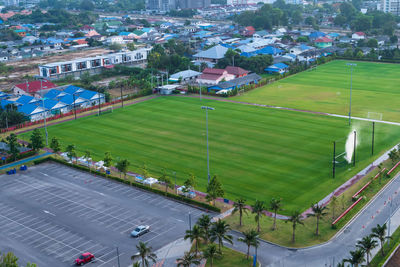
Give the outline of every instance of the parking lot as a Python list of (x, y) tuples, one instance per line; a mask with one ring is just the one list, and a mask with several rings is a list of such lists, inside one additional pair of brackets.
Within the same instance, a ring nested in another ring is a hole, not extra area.
[[(96, 257), (96, 261), (88, 266), (117, 266), (117, 246), (119, 251), (121, 266), (128, 266), (131, 262), (130, 258), (136, 251), (135, 246), (140, 240), (148, 243), (156, 250), (183, 236), (185, 231), (189, 228), (189, 213), (193, 224), (203, 214), (201, 210), (170, 200), (158, 195), (150, 193), (54, 163), (46, 163), (31, 168), (26, 172), (19, 172), (15, 175), (0, 175), (0, 251), (14, 251), (24, 265), (28, 261), (37, 263), (39, 267), (50, 266), (72, 266), (75, 258), (82, 252), (92, 252)], [(131, 232), (137, 225), (150, 225), (151, 231), (136, 239), (129, 236)]]

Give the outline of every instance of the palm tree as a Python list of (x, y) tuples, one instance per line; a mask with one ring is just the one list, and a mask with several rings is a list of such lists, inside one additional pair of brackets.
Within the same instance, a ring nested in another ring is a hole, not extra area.
[(219, 250), (221, 253), (221, 248), (223, 245), (223, 239), (231, 244), (233, 244), (232, 239), (232, 235), (227, 234), (231, 229), (229, 225), (226, 222), (219, 219), (218, 220), (218, 221), (213, 223), (211, 229), (210, 233), (211, 235), (211, 241), (213, 242), (216, 240), (218, 240)]
[(291, 222), (292, 224), (293, 233), (292, 234), (292, 242), (295, 243), (295, 232), (297, 224), (299, 224), (304, 225), (304, 224), (301, 220), (301, 213), (297, 210), (293, 212), (289, 219), (284, 222)]
[(181, 267), (179, 266), (186, 267), (190, 267), (193, 263), (194, 265), (198, 265), (200, 264), (200, 260), (195, 257), (197, 256), (193, 253), (187, 252), (185, 252), (183, 257), (177, 259), (177, 267)]
[(257, 247), (259, 243), (258, 239), (258, 235), (257, 231), (253, 230), (251, 230), (243, 232), (243, 238), (238, 238), (238, 241), (242, 242), (246, 244), (248, 248), (247, 253), (247, 259), (249, 259), (250, 249), (251, 246)]
[(327, 214), (328, 213), (324, 211), (328, 208), (327, 207), (320, 205), (318, 205), (318, 203), (314, 205), (311, 205), (312, 213), (307, 214), (307, 217), (316, 217), (316, 234), (318, 237), (319, 233), (319, 222), (321, 218)]
[(265, 209), (265, 205), (264, 201), (262, 201), (256, 200), (256, 201), (252, 207), (252, 213), (256, 214), (255, 219), (257, 223), (257, 231), (260, 232), (260, 219), (262, 215), (266, 215), (263, 213)]
[(363, 239), (358, 241), (356, 247), (357, 247), (363, 250), (366, 255), (367, 262), (367, 266), (369, 266), (369, 258), (372, 248), (373, 250), (376, 246), (377, 248), (377, 241), (373, 239), (374, 238), (370, 235), (366, 236)]
[(274, 211), (274, 218), (273, 229), (271, 230), (276, 230), (276, 217), (277, 213), (281, 208), (282, 206), (281, 199), (272, 198), (270, 202), (270, 209)]
[(210, 238), (210, 229), (212, 222), (211, 224), (211, 219), (209, 215), (203, 214), (197, 221), (197, 225), (201, 228), (203, 232), (203, 236), (204, 240), (206, 243), (207, 244)]
[(185, 240), (190, 239), (191, 242), (195, 241), (195, 253), (197, 257), (198, 251), (198, 246), (200, 242), (200, 241), (203, 237), (203, 232), (199, 225), (194, 225), (192, 229), (193, 230), (186, 230), (186, 233), (184, 237)]
[(233, 209), (232, 214), (239, 212), (239, 226), (242, 226), (242, 216), (244, 212), (247, 216), (247, 210), (245, 206), (246, 206), (246, 200), (243, 198), (239, 198), (233, 205), (234, 207), (234, 211)]
[(146, 245), (148, 244), (141, 241), (140, 241), (138, 245), (136, 245), (136, 247), (138, 251), (138, 253), (132, 256), (131, 255), (131, 260), (135, 260), (137, 258), (141, 258), (142, 267), (149, 267), (149, 260), (150, 260), (154, 263), (156, 263), (156, 258), (157, 258), (156, 254), (152, 252), (152, 247)]
[(386, 231), (387, 227), (386, 224), (380, 225), (378, 223), (376, 227), (372, 229), (372, 233), (371, 236), (380, 240), (381, 249), (381, 253), (383, 257), (384, 255), (384, 246), (383, 246), (386, 239), (388, 238), (390, 238), (386, 236)]
[(222, 255), (220, 251), (217, 248), (215, 244), (209, 244), (203, 251), (203, 257), (206, 259), (210, 260), (210, 267), (213, 267), (213, 260), (216, 258), (220, 257)]
[(360, 249), (358, 249), (354, 251), (350, 251), (350, 253), (351, 257), (343, 260), (345, 262), (346, 262), (350, 263), (353, 267), (357, 267), (365, 261), (364, 256), (364, 251)]

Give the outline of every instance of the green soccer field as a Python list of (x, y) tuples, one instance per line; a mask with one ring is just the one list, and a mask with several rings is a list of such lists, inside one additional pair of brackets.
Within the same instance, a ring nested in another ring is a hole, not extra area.
[[(234, 97), (233, 100), (301, 109), (347, 115), (349, 111), (350, 81), (350, 67), (346, 65), (347, 61), (337, 60), (317, 67), (316, 70), (303, 72), (289, 77), (266, 86), (251, 91), (241, 96)], [(372, 62), (353, 62), (357, 64), (353, 72), (352, 115), (365, 118), (369, 117), (375, 119), (380, 119), (381, 115), (383, 120), (400, 122), (400, 105), (396, 104), (400, 102), (400, 64), (370, 63)]]
[[(213, 106), (215, 110), (209, 112), (210, 154), (211, 175), (217, 174), (221, 180), (226, 193), (226, 197), (233, 200), (240, 196), (247, 198), (251, 203), (257, 199), (269, 201), (271, 197), (283, 197), (285, 204), (285, 213), (289, 213), (291, 209), (299, 208), (305, 210), (313, 202), (320, 200), (370, 162), (371, 123), (361, 122), (353, 122), (359, 132), (360, 144), (357, 150), (357, 164), (355, 168), (348, 165), (339, 168), (336, 180), (331, 178), (332, 146), (333, 140), (346, 137), (350, 131), (346, 119), (328, 117), (317, 115), (208, 100), (203, 100), (181, 97), (161, 97), (121, 109), (117, 109), (112, 113), (101, 116), (91, 116), (49, 127), (49, 137), (59, 137), (64, 149), (69, 144), (76, 144), (79, 156), (83, 155), (85, 150), (91, 150), (95, 160), (103, 160), (104, 152), (110, 151), (114, 157), (127, 158), (131, 163), (130, 170), (139, 172), (144, 163), (148, 166), (150, 173), (153, 177), (159, 177), (161, 169), (165, 168), (169, 174), (176, 170), (179, 185), (193, 172), (197, 178), (197, 190), (205, 191), (207, 181), (206, 168), (206, 129), (205, 110), (200, 109), (202, 105)], [(376, 156), (399, 141), (400, 127), (376, 123)], [(344, 152), (344, 140), (338, 143), (337, 153)], [(31, 133), (24, 133), (24, 140), (28, 139)]]

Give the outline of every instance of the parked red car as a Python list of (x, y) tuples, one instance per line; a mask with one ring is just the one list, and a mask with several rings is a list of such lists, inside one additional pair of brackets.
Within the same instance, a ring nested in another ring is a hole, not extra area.
[(88, 252), (82, 254), (75, 260), (75, 264), (78, 265), (82, 265), (86, 263), (90, 262), (95, 258), (93, 254)]

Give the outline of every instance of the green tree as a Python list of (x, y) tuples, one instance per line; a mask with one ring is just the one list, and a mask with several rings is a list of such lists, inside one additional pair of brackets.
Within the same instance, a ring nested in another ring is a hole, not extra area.
[(132, 42), (127, 44), (127, 48), (131, 51), (134, 51), (135, 49), (135, 44)]
[(203, 238), (206, 244), (209, 242), (210, 236), (210, 229), (211, 225), (212, 225), (210, 216), (206, 214), (203, 214), (197, 221), (197, 225), (202, 229), (203, 233)]
[(222, 256), (222, 253), (218, 250), (216, 245), (214, 244), (209, 244), (203, 251), (203, 257), (208, 260), (209, 260), (210, 264), (210, 267), (213, 267), (213, 262), (215, 258), (218, 258)]
[(282, 205), (281, 199), (279, 198), (272, 198), (270, 202), (270, 208), (274, 213), (274, 217), (273, 230), (276, 230), (276, 218), (277, 212), (281, 209)]
[(90, 165), (91, 161), (91, 152), (89, 150), (85, 150), (85, 154), (84, 156), (87, 162), (88, 168), (89, 168), (89, 172), (91, 172), (91, 163)]
[(287, 222), (291, 222), (292, 224), (292, 242), (295, 243), (295, 234), (296, 228), (298, 224), (303, 225), (305, 224), (301, 221), (301, 215), (300, 211), (296, 210), (295, 212), (294, 210), (288, 220), (284, 221), (287, 223)]
[(212, 201), (214, 206), (215, 206), (215, 200), (219, 197), (223, 197), (224, 195), (224, 191), (222, 187), (222, 185), (219, 180), (218, 180), (216, 175), (214, 175), (207, 187), (207, 194), (206, 198), (208, 201)]
[(189, 267), (193, 265), (197, 266), (200, 264), (200, 260), (198, 258), (197, 260), (197, 255), (194, 253), (189, 252), (185, 252), (183, 257), (177, 259), (177, 267)]
[(54, 153), (57, 153), (61, 151), (61, 147), (59, 141), (56, 137), (53, 137), (50, 143), (50, 148), (52, 149)]
[(149, 267), (150, 265), (149, 261), (152, 261), (153, 263), (157, 263), (156, 262), (157, 257), (155, 253), (152, 252), (152, 247), (147, 245), (148, 244), (141, 241), (140, 240), (138, 245), (136, 245), (137, 252), (138, 251), (135, 255), (131, 256), (131, 260), (135, 260), (138, 258), (140, 258), (142, 267)]
[(142, 174), (144, 179), (148, 178), (149, 176), (149, 174), (148, 169), (146, 164), (144, 163), (142, 167)]
[(31, 137), (30, 138), (32, 149), (35, 151), (37, 151), (44, 147), (43, 138), (43, 137), (39, 129), (36, 128), (32, 133)]
[(265, 206), (265, 202), (263, 201), (256, 200), (256, 201), (252, 207), (252, 213), (255, 214), (255, 220), (257, 223), (257, 231), (260, 232), (260, 222), (261, 216), (265, 216), (264, 211), (266, 207)]
[(128, 168), (130, 164), (130, 162), (126, 159), (122, 159), (124, 160), (119, 160), (116, 165), (116, 167), (120, 173), (120, 177), (121, 177), (121, 173), (125, 174), (124, 175), (124, 179), (126, 180), (126, 174), (128, 170)]
[(1, 254), (0, 252), (0, 266), (3, 267), (18, 267), (18, 258), (11, 252), (9, 252), (5, 254)]
[(199, 225), (195, 224), (191, 230), (186, 230), (186, 233), (184, 237), (184, 240), (190, 239), (191, 242), (195, 242), (195, 254), (197, 257), (198, 253), (199, 244), (204, 235), (204, 234), (201, 227)]
[(122, 45), (118, 43), (113, 43), (109, 45), (109, 49), (116, 52), (121, 50), (122, 49)]
[(376, 48), (378, 47), (378, 43), (377, 39), (371, 38), (367, 41), (367, 46), (371, 48)]
[(311, 205), (312, 213), (307, 214), (308, 217), (316, 217), (316, 236), (320, 235), (319, 234), (319, 223), (321, 218), (327, 214), (328, 213), (324, 211), (328, 209), (327, 208), (326, 206), (319, 205), (317, 202), (315, 205)]
[(372, 229), (372, 232), (371, 237), (377, 238), (380, 242), (381, 250), (382, 257), (383, 256), (385, 255), (384, 248), (384, 243), (386, 239), (391, 238), (386, 236), (386, 232), (387, 228), (386, 224), (381, 225), (377, 224), (377, 226)]
[(377, 247), (377, 241), (370, 235), (363, 237), (363, 239), (358, 241), (356, 246), (362, 250), (363, 250), (366, 255), (367, 265), (368, 267), (369, 265), (369, 257), (371, 253), (372, 250), (376, 247)]
[(193, 190), (196, 185), (196, 176), (195, 178), (194, 174), (190, 174), (188, 179), (184, 182), (184, 193), (191, 192), (189, 191)]
[(113, 159), (110, 152), (105, 152), (105, 155), (103, 161), (104, 161), (104, 165), (105, 167), (110, 168), (112, 163)]
[(234, 208), (232, 212), (232, 214), (236, 214), (234, 213), (239, 212), (239, 226), (242, 226), (242, 219), (243, 213), (248, 214), (246, 206), (246, 200), (244, 198), (240, 197), (241, 198), (238, 198), (236, 202), (233, 204)]
[(74, 157), (76, 161), (77, 154), (76, 156), (76, 150), (75, 145), (71, 144), (67, 146), (66, 149), (67, 155), (71, 162), (72, 162), (72, 160)]
[(364, 256), (364, 252), (362, 249), (358, 249), (354, 251), (350, 251), (350, 253), (351, 257), (343, 260), (345, 262), (346, 262), (350, 263), (353, 267), (357, 267), (359, 266), (365, 261)]
[(212, 242), (217, 241), (219, 247), (219, 251), (222, 252), (221, 248), (223, 247), (223, 240), (231, 244), (233, 244), (232, 240), (232, 236), (227, 233), (231, 230), (230, 225), (223, 221), (219, 219), (215, 222), (212, 225), (210, 233), (211, 234), (211, 238), (210, 238)]
[(6, 140), (9, 147), (9, 151), (12, 156), (12, 157), (14, 161), (16, 160), (19, 153), (19, 150), (20, 144), (18, 143), (17, 136), (13, 133), (8, 136), (7, 136)]
[(257, 231), (253, 230), (249, 230), (242, 233), (243, 237), (237, 240), (246, 244), (248, 249), (247, 250), (247, 259), (249, 259), (250, 251), (250, 247), (252, 246), (257, 247), (259, 243), (258, 238), (259, 235), (258, 235)]
[(166, 169), (162, 169), (162, 174), (159, 179), (159, 181), (164, 182), (165, 186), (165, 192), (167, 192), (168, 188), (168, 187), (173, 188), (172, 180), (171, 179), (167, 174), (165, 170)]
[(337, 203), (338, 201), (336, 196), (334, 194), (331, 199), (331, 200), (330, 204), (331, 202), (332, 219), (333, 221), (335, 218), (335, 213), (337, 205)]

